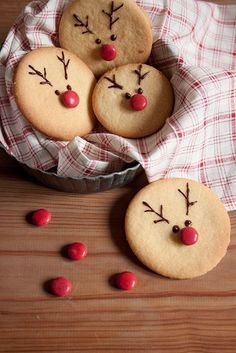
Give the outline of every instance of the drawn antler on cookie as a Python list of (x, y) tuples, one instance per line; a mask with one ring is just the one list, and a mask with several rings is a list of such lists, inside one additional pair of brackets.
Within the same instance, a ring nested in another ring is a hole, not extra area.
[(157, 220), (152, 221), (155, 223), (155, 224), (159, 222), (165, 222), (169, 224), (169, 222), (163, 215), (163, 205), (160, 205), (160, 213), (158, 213), (146, 202), (144, 201), (142, 202), (144, 206), (148, 207), (149, 208), (144, 211), (145, 212), (150, 212), (154, 213), (159, 217), (161, 218)]
[(86, 30), (81, 33), (84, 34), (89, 33), (93, 34), (93, 33), (89, 27), (89, 16), (86, 16), (86, 21), (85, 23), (81, 20), (77, 14), (73, 14), (74, 19), (78, 22), (73, 25), (76, 27), (84, 27)]
[(53, 86), (49, 80), (47, 79), (47, 75), (46, 68), (44, 68), (44, 72), (43, 73), (36, 69), (31, 65), (28, 65), (29, 67), (32, 71), (28, 73), (31, 75), (36, 75), (42, 78), (44, 80), (40, 82), (41, 85), (45, 85), (47, 84), (51, 86), (52, 88)]
[(190, 184), (186, 183), (186, 194), (179, 189), (178, 190), (184, 197), (186, 201), (186, 215), (190, 214), (189, 213), (189, 208), (195, 204), (196, 203), (198, 202), (196, 201), (194, 201), (190, 202), (189, 199), (189, 194), (190, 192), (189, 185)]
[(60, 62), (62, 62), (62, 63), (64, 67), (64, 72), (66, 81), (68, 78), (68, 72), (67, 72), (70, 61), (70, 59), (68, 59), (67, 63), (65, 60), (65, 55), (63, 51), (62, 50), (62, 55), (61, 59), (58, 55), (57, 57)]
[(119, 85), (116, 81), (115, 74), (113, 74), (113, 78), (112, 79), (108, 77), (104, 77), (105, 79), (112, 83), (112, 85), (107, 87), (110, 88), (115, 88), (123, 90), (123, 86)]
[(106, 10), (102, 10), (103, 13), (109, 17), (110, 21), (109, 27), (111, 31), (113, 25), (119, 20), (119, 17), (115, 18), (113, 17), (114, 13), (124, 6), (123, 2), (120, 6), (119, 6), (115, 8), (114, 5), (114, 0), (113, 2), (112, 0), (111, 5), (110, 13), (105, 11)]
[(135, 74), (136, 73), (138, 77), (138, 84), (140, 85), (142, 80), (144, 80), (147, 75), (148, 75), (150, 71), (147, 72), (142, 74), (142, 65), (140, 64), (138, 68), (138, 70), (134, 70)]

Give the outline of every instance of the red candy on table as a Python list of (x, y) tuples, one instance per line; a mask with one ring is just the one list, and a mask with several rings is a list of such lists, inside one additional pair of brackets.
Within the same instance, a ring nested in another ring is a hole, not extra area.
[(80, 260), (86, 257), (87, 253), (87, 246), (85, 244), (77, 242), (78, 243), (73, 243), (69, 245), (68, 244), (67, 251), (67, 256), (72, 260)]
[(132, 272), (126, 271), (117, 275), (116, 279), (116, 283), (117, 287), (123, 290), (128, 290), (133, 289), (136, 285), (136, 281), (137, 283), (136, 275)]
[(198, 240), (198, 234), (196, 230), (192, 227), (186, 227), (182, 229), (181, 228), (180, 237), (182, 242), (186, 245), (191, 245), (195, 244)]
[(62, 102), (65, 107), (69, 108), (73, 108), (77, 107), (80, 101), (80, 99), (77, 93), (71, 90), (64, 92), (61, 97)]
[(70, 294), (72, 288), (72, 284), (67, 278), (63, 277), (58, 277), (50, 281), (50, 290), (51, 294), (56, 295), (54, 296), (62, 297), (66, 296)]
[(147, 104), (147, 98), (142, 94), (136, 94), (134, 95), (133, 95), (130, 101), (131, 105), (133, 110), (138, 111), (144, 110), (146, 108)]
[(102, 58), (107, 61), (111, 61), (115, 59), (117, 55), (117, 54), (116, 50), (114, 46), (110, 44), (106, 44), (101, 47), (101, 53), (100, 53)]
[(39, 209), (33, 213), (32, 218), (32, 223), (37, 226), (42, 226), (46, 225), (50, 222), (52, 218), (52, 214), (46, 209)]

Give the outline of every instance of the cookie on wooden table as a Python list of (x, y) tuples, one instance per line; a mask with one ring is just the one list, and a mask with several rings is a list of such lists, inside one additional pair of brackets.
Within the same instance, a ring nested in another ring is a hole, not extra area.
[(160, 274), (171, 278), (180, 279), (191, 278), (202, 275), (214, 268), (225, 255), (230, 241), (230, 222), (229, 217), (222, 203), (212, 191), (202, 184), (188, 179), (174, 178), (176, 179), (165, 179), (154, 182), (145, 187), (137, 193), (131, 202), (126, 213), (125, 224), (126, 234), (129, 245), (138, 258), (148, 267), (152, 270)]
[(92, 108), (92, 94), (96, 81), (94, 76), (90, 69), (75, 55), (63, 49), (51, 47), (36, 49), (25, 55), (17, 67), (14, 80), (14, 94), (19, 108), (23, 115), (32, 125), (37, 130), (54, 139), (63, 140), (70, 140), (77, 136), (83, 136), (89, 133), (93, 128), (96, 122)]
[(93, 95), (93, 108), (96, 116), (99, 121), (108, 131), (121, 136), (129, 138), (140, 138), (151, 134), (157, 131), (164, 125), (166, 118), (170, 116), (173, 108), (174, 98), (172, 87), (168, 79), (159, 71), (153, 67), (145, 64), (127, 64), (114, 69), (104, 74), (100, 79), (95, 87)]
[(115, 67), (128, 63), (140, 62), (145, 63), (150, 55), (152, 44), (152, 34), (150, 22), (146, 14), (133, 0), (114, 0), (116, 1), (104, 0), (95, 1), (93, 0), (74, 0), (65, 10), (61, 19), (59, 30), (59, 39), (61, 47), (69, 50), (79, 56), (89, 66), (96, 76), (100, 76), (107, 71)]

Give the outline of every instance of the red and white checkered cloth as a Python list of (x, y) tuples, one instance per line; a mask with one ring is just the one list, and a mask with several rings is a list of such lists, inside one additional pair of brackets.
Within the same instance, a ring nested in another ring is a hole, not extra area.
[(33, 168), (44, 170), (57, 167), (58, 175), (73, 177), (106, 174), (122, 168), (124, 162), (139, 161), (142, 165), (150, 182), (163, 177), (185, 177), (198, 180), (207, 185), (221, 198), (228, 210), (236, 209), (236, 162), (235, 158), (236, 134), (236, 5), (217, 5), (201, 1), (189, 0), (138, 0), (138, 4), (145, 9), (151, 19), (154, 35), (154, 43), (150, 62), (165, 73), (171, 80), (175, 94), (175, 105), (173, 115), (169, 118), (161, 131), (143, 139), (127, 139), (105, 132), (101, 127), (84, 138), (77, 137), (69, 143), (53, 141), (33, 129), (19, 112), (13, 94), (13, 78), (14, 68), (24, 54), (37, 47), (58, 45), (57, 27), (64, 7), (71, 0), (36, 0), (26, 7), (10, 31), (0, 55), (0, 140), (9, 154)]

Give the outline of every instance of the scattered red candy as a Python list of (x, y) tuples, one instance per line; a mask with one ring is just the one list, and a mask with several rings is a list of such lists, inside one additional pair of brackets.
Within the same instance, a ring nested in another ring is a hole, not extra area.
[(50, 292), (54, 295), (59, 297), (63, 297), (68, 295), (71, 291), (72, 287), (72, 284), (67, 278), (63, 277), (58, 277), (56, 278), (51, 280), (50, 287)]
[(71, 90), (64, 92), (61, 97), (61, 99), (65, 107), (70, 108), (74, 108), (79, 105), (80, 99), (77, 93)]
[(182, 242), (186, 245), (191, 245), (195, 244), (198, 240), (198, 234), (196, 230), (192, 227), (186, 227), (182, 229), (181, 228), (180, 237)]
[(52, 214), (46, 209), (39, 209), (33, 213), (32, 218), (32, 223), (37, 226), (42, 226), (46, 225), (50, 222), (52, 218)]
[(142, 94), (136, 94), (131, 98), (130, 102), (133, 110), (138, 111), (144, 110), (146, 108), (147, 104), (147, 98)]
[(125, 271), (117, 275), (116, 282), (117, 287), (123, 290), (129, 290), (133, 289), (136, 285), (137, 279), (136, 280), (136, 275), (132, 272)]
[(73, 243), (69, 245), (68, 244), (67, 251), (67, 256), (72, 260), (80, 260), (86, 257), (87, 253), (87, 246), (85, 244), (77, 242), (78, 243)]
[(116, 50), (114, 46), (110, 44), (106, 44), (101, 47), (101, 56), (104, 60), (109, 61), (111, 61), (115, 59), (117, 55), (117, 54)]

